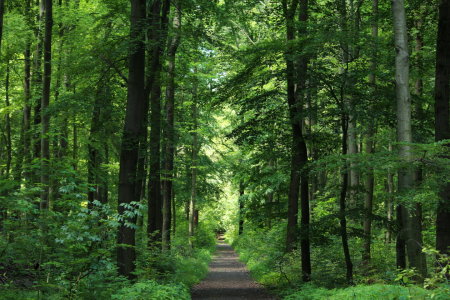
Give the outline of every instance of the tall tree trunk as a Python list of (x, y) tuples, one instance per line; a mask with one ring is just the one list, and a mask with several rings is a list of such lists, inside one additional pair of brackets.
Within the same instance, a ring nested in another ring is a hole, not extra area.
[[(10, 175), (11, 169), (12, 155), (12, 151), (11, 128), (11, 117), (9, 112), (7, 112), (5, 117), (5, 121), (6, 139), (6, 169), (5, 176), (8, 180)], [(10, 104), (10, 98), (9, 100), (10, 94), (9, 90), (10, 86), (10, 62), (8, 59), (6, 66), (5, 92), (5, 104), (7, 109), (9, 108)]]
[[(32, 136), (30, 131), (31, 127), (31, 61), (31, 42), (30, 38), (27, 38), (24, 54), (24, 83), (23, 87), (24, 91), (24, 97), (23, 120), (23, 143), (24, 173), (24, 177), (27, 183), (29, 183), (31, 179), (30, 176), (30, 170), (32, 158), (31, 151), (30, 146), (31, 148)], [(30, 8), (31, 10), (30, 1), (32, 0), (27, 0), (25, 8), (25, 16), (28, 25), (31, 29), (32, 25), (31, 15)]]
[[(192, 247), (192, 239), (195, 233), (195, 214), (196, 210), (197, 190), (197, 175), (198, 165), (197, 158), (199, 149), (198, 138), (198, 107), (197, 90), (197, 78), (194, 78), (193, 97), (194, 98), (191, 106), (192, 112), (192, 119), (193, 123), (192, 130), (192, 141), (191, 174), (191, 195), (189, 203), (189, 235), (191, 238), (189, 242)], [(195, 68), (194, 72), (194, 76), (197, 76), (197, 71)]]
[(5, 1), (7, 0), (0, 0), (0, 51), (1, 49), (2, 38), (3, 30), (3, 21), (5, 9)]
[[(450, 114), (449, 110), (450, 92), (450, 4), (450, 0), (442, 0), (439, 6), (439, 15), (437, 41), (436, 56), (435, 96), (435, 141), (450, 139)], [(444, 254), (450, 255), (450, 183), (446, 182), (440, 187), (439, 194), (439, 201), (437, 209), (436, 230), (436, 249)], [(446, 146), (450, 147), (448, 143)], [(445, 158), (448, 159), (447, 155)]]
[[(392, 223), (394, 211), (393, 210), (394, 187), (394, 176), (392, 172), (388, 172), (387, 177), (387, 189), (386, 208), (387, 220), (388, 224), (385, 236), (386, 238), (386, 243), (391, 243), (392, 241)], [(392, 147), (393, 146), (389, 145), (389, 151), (392, 151)]]
[(242, 181), (239, 184), (239, 197), (238, 201), (239, 207), (239, 220), (238, 233), (240, 236), (243, 232), (244, 226), (244, 199), (243, 199), (245, 191), (244, 184)]
[[(406, 143), (412, 143), (411, 116), (411, 103), (409, 85), (409, 57), (405, 9), (403, 0), (393, 0), (392, 4), (394, 32), (394, 39), (396, 51), (395, 64), (396, 73), (395, 77), (396, 81), (397, 115), (397, 142), (402, 143), (399, 147), (399, 157), (408, 165), (413, 160), (411, 146)], [(423, 276), (424, 272), (423, 267), (424, 267), (421, 240), (421, 231), (415, 230), (412, 215), (417, 214), (415, 210), (411, 212), (403, 205), (399, 205), (398, 210), (398, 216), (401, 221), (401, 230), (397, 238), (406, 240), (406, 242), (400, 240), (397, 247), (398, 266), (402, 268), (403, 261), (401, 261), (403, 243), (406, 243), (407, 254), (410, 267), (415, 267)], [(398, 191), (403, 193), (413, 188), (414, 176), (414, 170), (409, 167), (399, 169), (398, 178)]]
[[(342, 242), (345, 261), (346, 267), (346, 278), (348, 283), (351, 284), (353, 283), (353, 265), (351, 259), (350, 252), (348, 244), (347, 225), (346, 214), (346, 202), (349, 176), (347, 164), (345, 162), (342, 173), (341, 192), (340, 190), (339, 207), (340, 233)], [(342, 137), (342, 153), (344, 156), (347, 154), (348, 144), (347, 146), (348, 134), (348, 117), (344, 112), (341, 117)]]
[[(42, 96), (43, 86), (42, 65), (43, 43), (43, 34), (44, 6), (44, 0), (39, 1), (39, 12), (35, 28), (36, 48), (34, 54), (34, 61), (32, 75), (32, 97), (34, 100), (33, 115), (33, 136), (32, 140), (33, 148), (33, 159), (37, 159), (41, 158), (41, 137), (39, 134), (41, 127), (41, 114)], [(32, 180), (35, 184), (40, 181), (40, 171), (34, 171)]]
[(48, 209), (49, 205), (50, 180), (50, 170), (49, 166), (50, 160), (49, 134), (50, 122), (50, 113), (48, 112), (48, 108), (50, 100), (50, 93), (52, 53), (52, 33), (53, 23), (52, 0), (43, 0), (44, 2), (45, 27), (44, 40), (44, 62), (43, 85), (41, 103), (41, 126), (41, 179), (42, 189), (40, 207), (42, 209)]
[(133, 46), (130, 47), (127, 103), (125, 121), (120, 156), (119, 184), (118, 197), (118, 209), (119, 215), (123, 218), (118, 230), (117, 262), (119, 274), (126, 276), (131, 279), (135, 278), (134, 272), (136, 255), (135, 248), (135, 230), (133, 226), (136, 221), (136, 217), (129, 217), (125, 216), (127, 209), (135, 199), (135, 194), (136, 176), (139, 146), (138, 138), (140, 129), (144, 120), (145, 97), (144, 92), (145, 66), (145, 32), (143, 24), (146, 17), (146, 0), (131, 0), (131, 19), (130, 38)]
[[(303, 134), (304, 112), (304, 108), (307, 103), (307, 94), (306, 89), (309, 58), (307, 54), (301, 54), (297, 63), (296, 80), (297, 84), (296, 91), (296, 102), (297, 114), (296, 118), (301, 126), (300, 130), (300, 134), (297, 139), (298, 146), (300, 150), (300, 159), (301, 163), (300, 168), (300, 176), (301, 180), (300, 189), (301, 215), (301, 228), (300, 243), (301, 251), (302, 273), (302, 280), (305, 282), (310, 281), (311, 273), (310, 235), (310, 215), (309, 192), (309, 175), (307, 171), (308, 154), (306, 142)], [(307, 27), (308, 17), (308, 0), (300, 0), (299, 9), (299, 28), (298, 32), (299, 36), (304, 37), (308, 35)]]
[[(106, 135), (102, 127), (107, 120), (106, 111), (110, 105), (110, 95), (106, 92), (107, 86), (109, 83), (107, 78), (102, 75), (101, 80), (107, 81), (99, 84), (96, 92), (92, 114), (91, 125), (88, 143), (88, 161), (87, 165), (88, 169), (88, 182), (89, 186), (88, 197), (88, 204), (90, 208), (93, 208), (93, 201), (96, 200), (103, 204), (107, 203), (106, 173), (102, 169), (102, 165), (105, 160), (105, 153), (104, 145), (108, 144), (105, 140)], [(107, 74), (105, 70), (102, 74)]]
[(285, 55), (286, 65), (287, 91), (287, 98), (289, 109), (291, 126), (292, 128), (292, 137), (290, 183), (289, 189), (288, 200), (286, 246), (286, 250), (287, 252), (291, 251), (297, 247), (298, 236), (298, 207), (300, 180), (301, 158), (300, 148), (298, 142), (300, 136), (301, 138), (302, 132), (300, 122), (297, 118), (297, 112), (295, 90), (295, 80), (294, 51), (293, 47), (290, 43), (295, 39), (295, 31), (294, 18), (298, 3), (296, 0), (288, 4), (288, 0), (283, 0), (283, 9), (286, 25), (286, 31), (287, 47)]
[[(373, 168), (370, 168), (365, 181), (365, 199), (364, 206), (365, 216), (363, 224), (364, 236), (363, 253), (362, 257), (363, 263), (368, 264), (371, 259), (371, 243), (372, 235), (371, 237), (373, 203), (374, 183), (374, 177)], [(378, 0), (372, 0), (372, 15), (373, 19), (372, 26), (373, 49), (371, 65), (371, 72), (369, 75), (369, 83), (373, 91), (374, 98), (377, 90), (376, 85), (377, 57), (378, 31)], [(365, 145), (365, 152), (370, 156), (374, 151), (374, 143), (373, 141), (375, 128), (374, 121), (370, 116), (369, 121)]]
[(164, 131), (165, 135), (165, 143), (164, 176), (165, 178), (163, 182), (163, 247), (168, 248), (170, 247), (171, 232), (171, 219), (172, 211), (171, 207), (173, 187), (174, 171), (175, 139), (175, 80), (176, 54), (180, 41), (181, 17), (181, 4), (177, 0), (175, 3), (175, 10), (172, 25), (172, 35), (168, 44), (167, 58), (168, 60), (168, 81), (166, 89), (166, 127)]
[(162, 223), (163, 219), (162, 214), (161, 172), (161, 81), (161, 57), (164, 50), (163, 45), (166, 35), (168, 14), (170, 7), (170, 0), (164, 0), (161, 7), (161, 1), (154, 1), (151, 8), (152, 32), (152, 40), (154, 43), (150, 69), (151, 75), (151, 79), (148, 87), (150, 88), (150, 108), (151, 112), (150, 121), (151, 128), (150, 135), (150, 170), (148, 188), (149, 197), (148, 212), (148, 223), (149, 247), (153, 247), (155, 242), (162, 242)]

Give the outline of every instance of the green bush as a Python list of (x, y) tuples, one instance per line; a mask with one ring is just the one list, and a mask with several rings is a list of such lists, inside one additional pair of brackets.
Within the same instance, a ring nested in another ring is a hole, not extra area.
[(179, 284), (170, 284), (166, 285), (160, 284), (153, 280), (146, 280), (148, 281), (139, 282), (129, 287), (123, 288), (116, 293), (117, 294), (112, 295), (111, 299), (116, 300), (145, 300), (149, 299), (168, 300), (187, 300), (191, 299), (189, 292), (185, 285)]
[(379, 284), (366, 286), (362, 285), (343, 289), (333, 289), (329, 290), (324, 288), (318, 288), (312, 285), (307, 284), (302, 286), (301, 290), (285, 297), (284, 300), (360, 300), (380, 300), (415, 299), (413, 300), (438, 299), (443, 300), (448, 298), (449, 296), (439, 292), (440, 291), (429, 291), (419, 287), (414, 286), (388, 285)]

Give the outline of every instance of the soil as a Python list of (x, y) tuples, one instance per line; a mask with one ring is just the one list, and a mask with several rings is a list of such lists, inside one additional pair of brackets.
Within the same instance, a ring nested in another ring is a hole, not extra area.
[(251, 277), (245, 265), (239, 261), (238, 256), (231, 246), (227, 244), (222, 240), (219, 240), (217, 247), (217, 252), (209, 266), (209, 272), (206, 278), (192, 289), (192, 299), (216, 299), (239, 300), (246, 299), (250, 300), (263, 299), (278, 299), (269, 294), (267, 290), (262, 286), (254, 281)]

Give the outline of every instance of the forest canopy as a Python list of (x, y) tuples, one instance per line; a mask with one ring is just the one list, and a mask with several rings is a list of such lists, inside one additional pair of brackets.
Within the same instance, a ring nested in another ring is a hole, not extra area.
[(275, 297), (292, 299), (449, 299), (450, 287), (450, 0), (241, 0), (0, 0), (0, 299), (191, 299), (191, 288), (205, 277), (219, 236), (232, 245), (256, 281), (268, 288)]

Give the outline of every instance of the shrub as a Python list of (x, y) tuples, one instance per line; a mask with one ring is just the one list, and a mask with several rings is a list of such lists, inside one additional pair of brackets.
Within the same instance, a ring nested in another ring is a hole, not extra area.
[(160, 284), (153, 280), (146, 280), (148, 281), (139, 282), (129, 287), (121, 288), (116, 294), (112, 295), (111, 299), (116, 300), (145, 300), (149, 299), (168, 300), (187, 300), (191, 299), (188, 290), (185, 285), (179, 284), (172, 284), (168, 285)]

